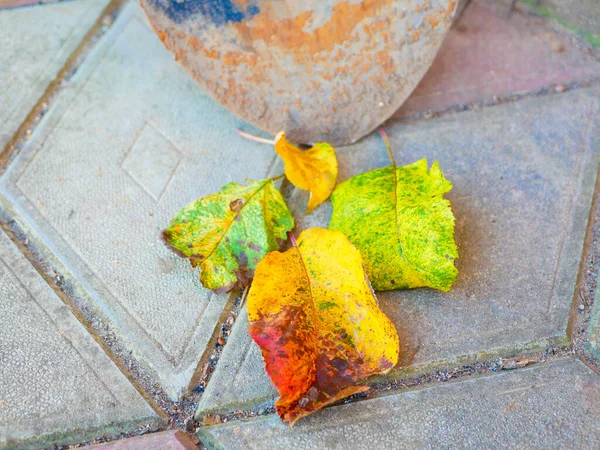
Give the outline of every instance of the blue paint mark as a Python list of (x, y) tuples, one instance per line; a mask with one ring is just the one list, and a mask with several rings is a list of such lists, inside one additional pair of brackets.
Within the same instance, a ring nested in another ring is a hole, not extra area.
[(260, 9), (255, 5), (249, 5), (244, 12), (240, 11), (238, 7), (230, 0), (148, 0), (148, 3), (155, 7), (157, 10), (161, 11), (173, 21), (178, 24), (199, 14), (209, 21), (218, 26), (231, 22), (238, 23), (250, 18), (259, 13)]
[(259, 13), (260, 11), (257, 5), (248, 5), (246, 9), (246, 15), (249, 17), (251, 17)]

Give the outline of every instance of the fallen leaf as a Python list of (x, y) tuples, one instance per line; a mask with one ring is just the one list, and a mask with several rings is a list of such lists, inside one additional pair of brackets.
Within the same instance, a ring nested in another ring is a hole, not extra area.
[(338, 185), (331, 198), (333, 210), (329, 228), (342, 231), (361, 252), (365, 261), (366, 271), (375, 290), (386, 290), (427, 287), (448, 291), (456, 280), (458, 272), (454, 264), (458, 254), (454, 238), (454, 218), (449, 201), (443, 198), (443, 194), (451, 190), (452, 184), (444, 176), (436, 161), (429, 170), (426, 159), (422, 159), (414, 163), (403, 167), (390, 166), (358, 175)]
[(338, 171), (338, 164), (334, 148), (327, 143), (317, 143), (308, 150), (301, 150), (287, 141), (284, 132), (279, 132), (275, 138), (275, 151), (284, 160), (285, 175), (291, 183), (300, 188), (310, 192), (306, 213), (310, 212), (329, 197), (335, 187)]
[(275, 187), (272, 179), (251, 182), (248, 186), (230, 183), (223, 187), (220, 192), (199, 199), (183, 208), (163, 233), (164, 238), (168, 245), (183, 257), (188, 258), (193, 267), (200, 266), (201, 272), (200, 280), (204, 286), (217, 292), (228, 292), (235, 288), (241, 288), (249, 284), (258, 263), (266, 253), (278, 249), (287, 238), (286, 233), (294, 227), (293, 218), (279, 191)]
[(293, 425), (298, 419), (347, 396), (368, 390), (368, 386), (354, 384), (368, 376), (387, 372), (397, 364), (399, 353), (399, 340), (395, 327), (380, 309), (364, 271), (360, 252), (351, 244), (343, 233), (324, 229), (315, 228), (306, 230), (300, 235), (297, 245), (284, 252), (268, 253), (259, 264), (248, 297), (249, 332), (262, 351), (267, 372), (280, 395), (276, 405), (277, 411), (283, 421)]
[(501, 370), (511, 370), (524, 367), (528, 365), (537, 363), (537, 361), (533, 359), (527, 358), (522, 359), (516, 358), (511, 359), (501, 359)]
[(211, 426), (219, 424), (223, 422), (223, 421), (220, 415), (214, 414), (208, 414), (203, 418), (201, 422), (202, 426)]

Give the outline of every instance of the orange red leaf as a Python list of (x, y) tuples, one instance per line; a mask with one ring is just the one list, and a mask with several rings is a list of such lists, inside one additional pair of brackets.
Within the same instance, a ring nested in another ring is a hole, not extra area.
[(341, 232), (317, 228), (304, 231), (295, 246), (285, 252), (269, 252), (257, 266), (254, 280), (248, 295), (248, 311), (251, 336), (261, 348), (267, 372), (281, 396), (275, 404), (280, 418), (291, 425), (300, 418), (344, 397), (368, 390), (368, 386), (355, 384), (374, 374), (386, 373), (397, 364), (399, 353), (399, 339), (395, 327), (380, 309), (365, 273), (360, 253)]

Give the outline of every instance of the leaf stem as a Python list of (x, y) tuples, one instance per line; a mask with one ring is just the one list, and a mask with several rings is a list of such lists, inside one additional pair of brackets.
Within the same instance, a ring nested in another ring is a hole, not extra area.
[(247, 299), (248, 293), (250, 286), (246, 286), (244, 289), (244, 291), (242, 293), (240, 304), (240, 308), (242, 307), (246, 300)]
[(281, 174), (281, 175), (274, 177), (271, 178), (272, 181), (276, 181), (283, 178), (284, 176), (285, 178), (285, 174)]
[(297, 243), (295, 238), (292, 232), (290, 231), (288, 231), (287, 234), (290, 241), (292, 245), (292, 246), (297, 248)]
[(262, 143), (273, 145), (275, 145), (275, 140), (271, 140), (264, 138), (262, 138), (246, 133), (239, 129), (236, 129), (237, 134), (249, 140)]
[(388, 137), (385, 131), (381, 128), (379, 128), (378, 131), (386, 147), (388, 154), (389, 157), (393, 165), (396, 166), (396, 164), (392, 151), (390, 142)]

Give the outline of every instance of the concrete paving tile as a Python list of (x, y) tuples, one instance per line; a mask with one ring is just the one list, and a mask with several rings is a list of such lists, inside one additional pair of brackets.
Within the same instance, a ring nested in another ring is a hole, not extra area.
[(202, 442), (212, 448), (235, 449), (347, 449), (398, 448), (449, 449), (462, 448), (551, 449), (568, 448), (593, 449), (600, 447), (600, 377), (575, 358), (554, 361), (524, 369), (419, 389), (326, 409), (302, 420), (292, 428), (281, 423), (277, 416), (244, 422), (235, 422), (199, 429), (199, 435)]
[(485, 2), (481, 0), (473, 0), (458, 24), (453, 27), (447, 36), (434, 62), (416, 89), (393, 117), (399, 117), (426, 111), (442, 111), (452, 106), (475, 102), (491, 102), (495, 95), (500, 97), (519, 92), (534, 90), (555, 84), (584, 80), (600, 76), (600, 61), (574, 44), (566, 37), (558, 34), (541, 19), (516, 12), (507, 20), (508, 2)]
[(54, 443), (74, 443), (100, 435), (134, 430), (140, 424), (162, 421), (102, 350), (69, 310), (44, 281), (4, 233), (0, 231), (0, 448), (27, 448)]
[(103, 444), (97, 444), (90, 447), (90, 450), (181, 450), (193, 450), (198, 448), (182, 430), (170, 430), (163, 432), (136, 437), (115, 441)]
[(593, 308), (589, 323), (588, 338), (588, 342), (587, 347), (594, 353), (596, 357), (600, 359), (600, 289), (597, 288), (593, 305)]
[(596, 47), (600, 47), (600, 6), (597, 0), (545, 0), (537, 6), (533, 0), (527, 0), (527, 4), (540, 14), (554, 19), (560, 24), (574, 31), (590, 43)]
[[(0, 87), (0, 151), (5, 146), (76, 48), (108, 4), (110, 0), (78, 0), (64, 3), (6, 10), (0, 10)], [(0, 8), (4, 5), (0, 0)]]
[[(457, 283), (449, 293), (423, 289), (377, 293), (380, 306), (393, 321), (400, 335), (403, 352), (407, 357), (390, 376), (419, 372), (459, 361), (494, 358), (568, 342), (566, 329), (582, 252), (584, 236), (599, 163), (600, 129), (599, 89), (588, 89), (501, 105), (426, 121), (390, 123), (387, 127), (398, 165), (407, 164), (426, 156), (431, 164), (435, 159), (455, 187), (448, 195), (457, 219), (455, 235), (459, 251)], [(199, 405), (198, 415), (208, 412), (224, 412), (263, 402), (277, 395), (262, 367), (260, 353), (248, 334), (243, 310), (225, 350)], [(355, 145), (338, 149), (339, 182), (359, 173), (388, 165), (387, 154), (379, 137), (374, 135)], [(296, 217), (297, 230), (315, 226), (326, 227), (331, 213), (331, 203), (325, 203), (308, 216), (303, 216), (308, 198), (303, 191), (292, 189), (285, 194)], [(407, 369), (408, 357), (415, 354)]]
[(173, 399), (186, 389), (229, 296), (211, 294), (200, 285), (198, 271), (167, 249), (161, 241), (160, 234), (180, 208), (196, 198), (217, 191), (228, 182), (265, 178), (275, 157), (272, 147), (244, 140), (235, 133), (235, 128), (244, 124), (211, 99), (179, 68), (151, 30), (138, 5), (130, 3), (73, 78), (59, 100), (50, 110), (0, 182), (0, 191), (5, 197), (4, 204), (44, 241), (43, 250), (54, 252), (65, 268), (65, 275), (87, 291), (89, 306), (102, 311), (125, 336), (125, 344), (143, 365), (154, 371), (160, 383)]
[(236, 323), (209, 383), (200, 400), (197, 411), (197, 417), (201, 418), (204, 414), (212, 412), (227, 413), (246, 405), (257, 407), (271, 404), (278, 396), (277, 390), (273, 387), (265, 371), (263, 359), (259, 348), (250, 337), (248, 333), (248, 320), (246, 306), (240, 312)]

